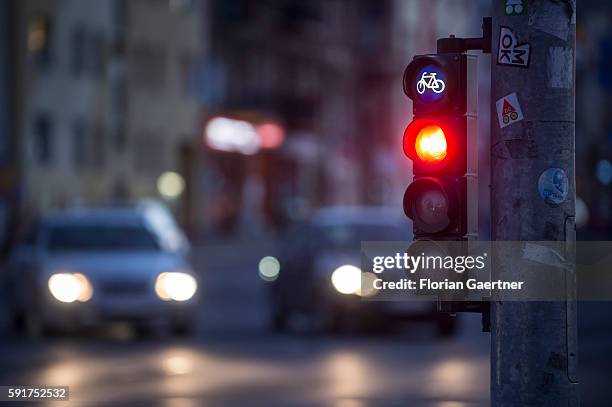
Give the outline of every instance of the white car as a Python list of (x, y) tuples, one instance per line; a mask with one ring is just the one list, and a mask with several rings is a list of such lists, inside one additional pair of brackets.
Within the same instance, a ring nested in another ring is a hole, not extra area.
[(190, 332), (197, 298), (198, 279), (186, 257), (189, 247), (186, 239), (167, 210), (153, 203), (145, 203), (137, 206), (88, 209), (71, 209), (51, 214), (40, 221), (28, 243), (17, 248), (12, 256), (9, 283), (12, 313), (16, 326), (35, 332), (42, 332), (92, 326), (111, 321), (129, 321), (146, 331), (156, 325), (164, 325), (177, 333)]

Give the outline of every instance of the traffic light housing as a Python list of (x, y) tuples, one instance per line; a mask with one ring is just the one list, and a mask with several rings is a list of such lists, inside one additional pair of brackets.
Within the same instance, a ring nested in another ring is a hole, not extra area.
[(413, 162), (414, 179), (405, 192), (403, 205), (405, 214), (413, 221), (415, 239), (446, 240), (464, 240), (477, 237), (477, 159), (476, 136), (477, 104), (476, 57), (463, 52), (451, 52), (428, 55), (417, 55), (405, 70), (403, 81), (404, 91), (413, 102), (414, 119), (406, 128), (403, 138), (403, 151)]
[[(469, 254), (470, 240), (477, 239), (478, 196), (477, 183), (477, 96), (476, 57), (466, 53), (471, 50), (478, 50), (490, 55), (492, 40), (492, 18), (484, 17), (482, 27), (482, 38), (462, 38), (453, 36), (437, 39), (437, 54), (415, 56), (404, 72), (403, 85), (405, 93), (413, 102), (414, 120), (407, 126), (403, 139), (404, 153), (413, 161), (413, 180), (406, 190), (403, 201), (405, 214), (413, 220), (414, 240), (413, 251), (445, 250), (434, 241), (454, 241), (446, 254), (455, 256)], [(482, 312), (483, 331), (490, 331), (489, 303), (484, 301), (468, 301), (463, 292), (451, 292), (438, 295), (438, 310), (445, 312)], [(465, 279), (465, 273), (458, 277), (456, 273), (448, 276), (449, 281)]]

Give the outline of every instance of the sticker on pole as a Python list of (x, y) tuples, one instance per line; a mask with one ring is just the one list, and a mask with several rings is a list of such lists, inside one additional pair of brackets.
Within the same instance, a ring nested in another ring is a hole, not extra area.
[(501, 129), (502, 128), (524, 119), (524, 117), (518, 101), (517, 95), (516, 93), (512, 93), (500, 99), (496, 102), (496, 106), (498, 121)]
[(538, 182), (538, 190), (540, 195), (546, 203), (557, 205), (565, 201), (567, 197), (569, 189), (569, 180), (564, 170), (560, 168), (547, 168), (540, 176)]
[(519, 44), (516, 36), (510, 28), (501, 26), (500, 29), (498, 53), (497, 60), (497, 64), (511, 66), (528, 67), (530, 58), (530, 44), (526, 43)]
[(524, 0), (505, 0), (505, 4), (504, 13), (508, 16), (525, 15), (527, 7)]

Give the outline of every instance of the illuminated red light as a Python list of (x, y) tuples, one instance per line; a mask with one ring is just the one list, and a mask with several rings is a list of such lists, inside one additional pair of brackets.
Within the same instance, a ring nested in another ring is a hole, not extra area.
[(442, 161), (447, 156), (447, 145), (445, 133), (439, 126), (431, 124), (433, 125), (428, 125), (420, 129), (415, 140), (415, 150), (417, 155), (421, 161), (434, 163)]

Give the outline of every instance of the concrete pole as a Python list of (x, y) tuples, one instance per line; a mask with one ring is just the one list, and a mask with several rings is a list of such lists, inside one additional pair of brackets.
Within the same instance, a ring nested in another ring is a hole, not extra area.
[[(492, 239), (504, 241), (564, 241), (571, 243), (575, 239), (574, 224), (575, 185), (574, 166), (575, 148), (574, 144), (575, 122), (574, 116), (575, 80), (575, 0), (493, 0), (492, 4), (493, 36), (491, 82), (492, 115), (491, 128), (491, 197)], [(563, 406), (578, 405), (575, 278), (567, 279), (567, 300), (563, 302), (495, 302), (491, 304), (491, 403), (495, 406)], [(513, 273), (510, 261), (502, 260), (496, 267), (499, 272)]]

